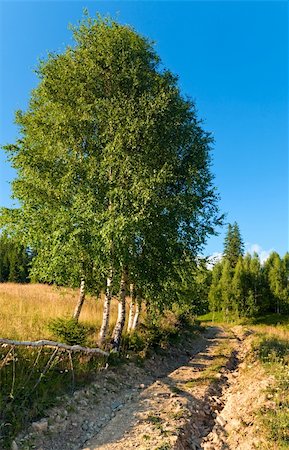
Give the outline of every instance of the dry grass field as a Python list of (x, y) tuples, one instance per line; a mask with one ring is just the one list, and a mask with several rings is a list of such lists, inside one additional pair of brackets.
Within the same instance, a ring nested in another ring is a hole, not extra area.
[[(0, 337), (5, 338), (27, 340), (36, 340), (42, 338), (53, 338), (47, 327), (49, 320), (59, 317), (65, 318), (71, 316), (78, 298), (78, 289), (74, 289), (51, 286), (43, 284), (30, 284), (0, 283)], [(96, 335), (101, 323), (103, 303), (101, 298), (97, 299), (87, 295), (80, 317), (80, 322), (96, 328)], [(117, 301), (113, 299), (112, 303), (111, 322), (111, 327), (115, 323), (117, 312)]]

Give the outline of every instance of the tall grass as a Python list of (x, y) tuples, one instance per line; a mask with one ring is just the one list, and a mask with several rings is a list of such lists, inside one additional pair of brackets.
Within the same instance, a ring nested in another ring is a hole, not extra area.
[[(0, 348), (0, 448), (9, 448), (14, 435), (29, 421), (41, 416), (47, 408), (57, 402), (57, 396), (71, 390), (92, 379), (97, 369), (106, 362), (106, 358), (94, 357), (86, 357), (76, 354), (70, 356), (67, 352), (58, 352), (54, 355), (54, 350), (48, 349), (26, 349), (8, 346)], [(77, 289), (64, 288), (38, 284), (28, 284), (0, 283), (0, 337), (17, 340), (56, 339), (47, 326), (52, 319), (71, 317), (79, 294)], [(90, 344), (95, 344), (102, 317), (103, 304), (102, 297), (97, 299), (87, 295), (80, 317), (80, 323), (86, 325), (95, 330), (94, 334), (90, 335)], [(110, 327), (113, 327), (117, 316), (117, 299), (112, 299)]]
[[(0, 283), (0, 337), (4, 338), (24, 340), (36, 340), (42, 338), (50, 339), (54, 338), (47, 326), (50, 320), (59, 317), (71, 317), (78, 298), (78, 290), (41, 284), (30, 284)], [(101, 324), (103, 305), (102, 297), (97, 299), (87, 295), (80, 317), (80, 322), (95, 328), (94, 341), (97, 337), (97, 332)], [(112, 327), (116, 320), (117, 314), (117, 300), (113, 298), (112, 302), (110, 326)]]

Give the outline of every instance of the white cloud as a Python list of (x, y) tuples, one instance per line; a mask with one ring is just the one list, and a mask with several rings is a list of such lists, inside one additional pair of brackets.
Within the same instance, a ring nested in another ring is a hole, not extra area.
[(258, 254), (260, 259), (261, 263), (263, 263), (267, 260), (269, 256), (274, 250), (272, 249), (266, 250), (262, 248), (259, 244), (255, 243), (256, 244), (246, 243), (245, 246), (246, 252), (252, 254), (255, 252)]

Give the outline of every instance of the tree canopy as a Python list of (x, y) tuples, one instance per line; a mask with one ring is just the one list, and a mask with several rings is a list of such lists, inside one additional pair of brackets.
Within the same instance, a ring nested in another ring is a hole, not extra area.
[(75, 285), (84, 277), (90, 289), (101, 289), (108, 273), (113, 269), (114, 279), (119, 281), (124, 270), (132, 281), (138, 284), (144, 295), (159, 298), (158, 304), (165, 301), (167, 290), (167, 277), (176, 275), (177, 267), (186, 258), (195, 258), (209, 236), (222, 221), (218, 209), (218, 195), (214, 187), (210, 166), (211, 136), (202, 127), (197, 115), (194, 102), (181, 94), (176, 77), (170, 71), (163, 68), (150, 40), (141, 36), (130, 27), (122, 25), (110, 19), (98, 17), (94, 19), (87, 16), (73, 30), (75, 44), (61, 53), (51, 53), (40, 64), (37, 71), (39, 83), (32, 93), (27, 111), (17, 111), (16, 122), (20, 128), (20, 137), (16, 143), (5, 147), (13, 167), (17, 170), (17, 177), (13, 184), (13, 191), (21, 206), (16, 211), (3, 210), (2, 224), (38, 253), (33, 262), (33, 275), (44, 281)]

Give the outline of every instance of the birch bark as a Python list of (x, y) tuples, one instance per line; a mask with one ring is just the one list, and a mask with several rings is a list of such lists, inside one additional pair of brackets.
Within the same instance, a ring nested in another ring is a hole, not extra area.
[(103, 315), (102, 323), (99, 335), (99, 344), (102, 346), (106, 338), (109, 325), (110, 314), (110, 310), (112, 293), (111, 287), (112, 283), (113, 273), (112, 268), (109, 275), (107, 278), (106, 286), (106, 290), (104, 302)]
[(85, 281), (82, 277), (80, 287), (79, 298), (77, 303), (73, 314), (73, 318), (78, 322), (81, 311), (85, 298)]
[(128, 322), (127, 331), (130, 332), (132, 328), (135, 311), (135, 305), (136, 307), (135, 298), (135, 292), (134, 285), (132, 282), (130, 285), (130, 295), (131, 299), (129, 311), (129, 315)]
[(118, 315), (117, 320), (112, 336), (112, 348), (117, 351), (119, 350), (122, 333), (124, 327), (125, 321), (125, 305), (126, 293), (127, 275), (127, 271), (123, 270), (120, 284), (120, 288), (118, 308)]
[(132, 330), (135, 330), (137, 328), (139, 321), (140, 314), (141, 310), (141, 299), (138, 295), (135, 309), (135, 313), (132, 324)]

